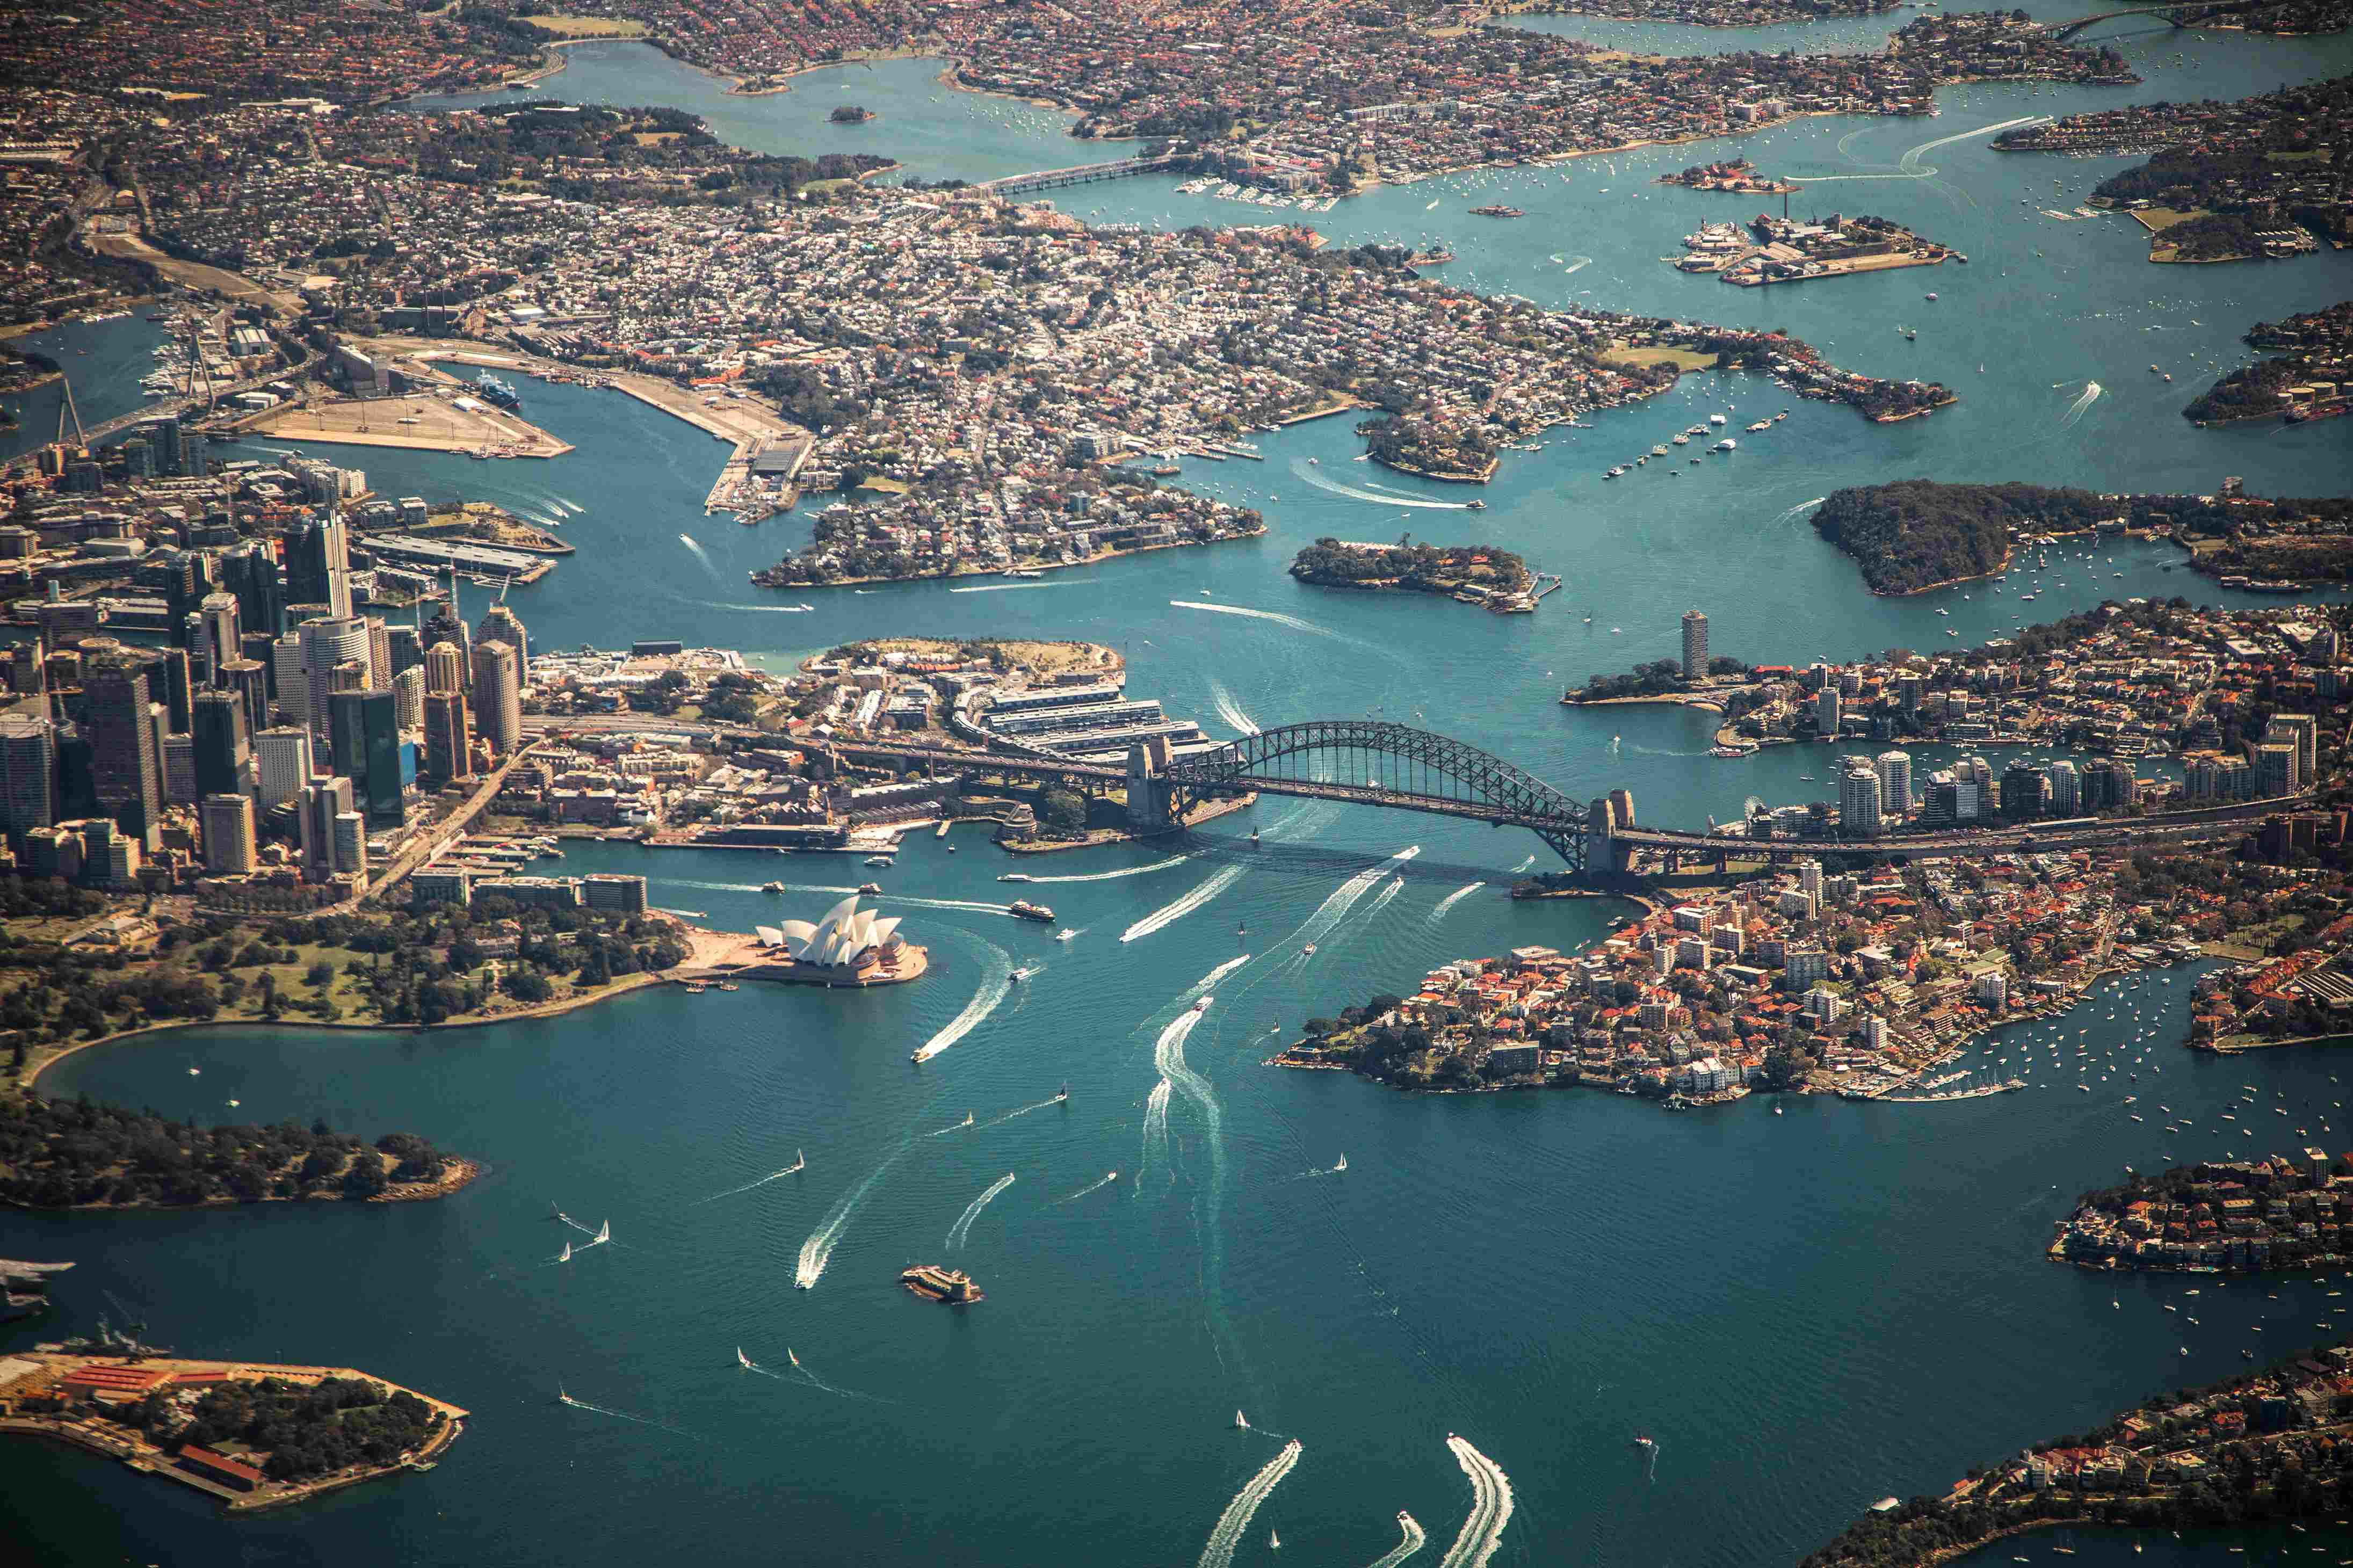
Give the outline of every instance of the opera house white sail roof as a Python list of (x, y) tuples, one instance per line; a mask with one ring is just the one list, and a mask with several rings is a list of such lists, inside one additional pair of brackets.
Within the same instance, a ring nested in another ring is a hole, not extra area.
[(828, 967), (856, 967), (891, 944), (896, 935), (901, 917), (877, 918), (876, 911), (858, 910), (859, 895), (853, 893), (838, 903), (819, 921), (786, 921), (776, 928), (760, 928), (763, 938), (775, 930), (780, 945), (797, 962)]

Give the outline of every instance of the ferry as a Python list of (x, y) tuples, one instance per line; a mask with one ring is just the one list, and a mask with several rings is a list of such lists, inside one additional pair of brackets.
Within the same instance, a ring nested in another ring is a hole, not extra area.
[(1487, 510), (1487, 504), (1483, 500), (1474, 499), (1466, 503), (1466, 510)]
[(962, 1271), (934, 1265), (917, 1265), (902, 1271), (902, 1284), (913, 1293), (942, 1304), (960, 1305), (978, 1302), (986, 1298), (969, 1277)]
[(1204, 994), (1194, 1005), (1190, 1010), (1195, 1013), (1205, 1013), (1212, 1004), (1214, 997), (1210, 994)]
[(1469, 209), (1472, 216), (1478, 216), (1500, 218), (1517, 218), (1525, 216), (1522, 209), (1500, 204), (1493, 204)]
[(1717, 453), (1728, 453), (1736, 449), (1736, 440), (1731, 437), (1726, 437), (1715, 444), (1711, 450)]
[(760, 890), (765, 893), (781, 894), (787, 890), (786, 884), (778, 880), (771, 880), (762, 885)]
[(877, 854), (867, 858), (863, 863), (870, 867), (891, 868), (894, 863), (894, 856), (888, 854)]
[(857, 890), (862, 895), (872, 896), (880, 896), (884, 890), (879, 883), (869, 881), (860, 885)]
[(1053, 911), (1048, 907), (1021, 900), (1017, 900), (1008, 907), (1008, 912), (1018, 918), (1042, 922), (1051, 922), (1054, 918)]

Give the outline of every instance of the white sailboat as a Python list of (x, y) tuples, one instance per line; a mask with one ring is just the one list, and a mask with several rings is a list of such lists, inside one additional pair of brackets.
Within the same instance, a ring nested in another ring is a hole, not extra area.
[(750, 1370), (754, 1364), (738, 1345), (737, 1352), (739, 1363), (744, 1369)]
[(595, 1243), (599, 1245), (607, 1243), (611, 1240), (610, 1233), (609, 1219), (602, 1224), (599, 1230), (594, 1239)]
[(563, 1251), (558, 1259), (559, 1263), (567, 1263), (571, 1260), (573, 1248), (567, 1238), (565, 1244)]
[(1270, 1529), (1270, 1550), (1281, 1550), (1281, 1543), (1279, 1537), (1279, 1532)]
[(1244, 1414), (1238, 1408), (1235, 1413), (1234, 1419), (1234, 1425), (1239, 1429), (1249, 1429), (1249, 1424)]

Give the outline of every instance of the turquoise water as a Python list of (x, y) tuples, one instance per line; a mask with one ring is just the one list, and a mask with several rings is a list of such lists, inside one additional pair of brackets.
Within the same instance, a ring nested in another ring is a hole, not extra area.
[[(2279, 1091), (2316, 1137), (2343, 1093), (2325, 1052), (2204, 1063), (2174, 1047), (2189, 983), (2148, 978), (2070, 1021), (2104, 1047), (2112, 1081), (1929, 1108), (1811, 1103), (1670, 1117), (1609, 1095), (1405, 1098), (1344, 1077), (1261, 1068), (1271, 1030), (1411, 981), (1434, 961), (1598, 935), (1611, 905), (1514, 905), (1500, 895), (1535, 840), (1440, 819), (1271, 801), (1179, 841), (1022, 862), (1036, 886), (1074, 940), (992, 912), (1008, 861), (976, 837), (911, 839), (883, 900), (936, 961), (922, 984), (855, 996), (783, 990), (650, 994), (512, 1028), (428, 1037), (226, 1029), (83, 1052), (44, 1083), (195, 1117), (314, 1115), (361, 1131), (409, 1128), (491, 1162), (491, 1175), (453, 1201), (403, 1208), (0, 1219), (0, 1256), (79, 1258), (58, 1326), (86, 1327), (111, 1288), (191, 1352), (358, 1363), (470, 1406), (470, 1434), (435, 1472), (233, 1526), (202, 1504), (77, 1454), (21, 1450), (0, 1473), (0, 1503), (48, 1562), (426, 1562), (1188, 1563), (1282, 1433), (1306, 1445), (1234, 1560), (1261, 1563), (1271, 1527), (1297, 1562), (1361, 1564), (1391, 1546), (1403, 1507), (1445, 1548), (1470, 1500), (1443, 1436), (1460, 1431), (1509, 1472), (1518, 1501), (1496, 1562), (1740, 1565), (1797, 1558), (1881, 1495), (1941, 1489), (1973, 1465), (2315, 1337), (2336, 1310), (2315, 1284), (2210, 1285), (2185, 1344), (2178, 1279), (2103, 1280), (2042, 1261), (2050, 1225), (2078, 1189), (2210, 1151), (2128, 1121), (2123, 1093), (2160, 1100), (2211, 1128), (2243, 1082)], [(1403, 504), (1462, 495), (1360, 465), (1345, 418), (1261, 438), (1265, 463), (1190, 464), (1186, 483), (1265, 509), (1264, 540), (1118, 562), (1029, 584), (817, 594), (794, 616), (743, 576), (807, 537), (797, 516), (747, 529), (698, 511), (723, 447), (617, 395), (527, 384), (528, 412), (579, 449), (543, 465), (346, 450), (381, 492), (480, 496), (562, 523), (581, 552), (512, 603), (544, 646), (670, 635), (739, 647), (774, 666), (860, 634), (1049, 635), (1120, 643), (1136, 686), (1214, 730), (1374, 711), (1474, 741), (1582, 796), (1627, 784), (1645, 820), (1686, 824), (1817, 794), (1833, 761), (1815, 747), (1712, 762), (1705, 716), (1668, 709), (1562, 710), (1562, 688), (1673, 650), (1681, 610), (1706, 608), (1719, 651), (1775, 661), (1971, 642), (2113, 595), (2221, 593), (2139, 544), (2067, 553), (2031, 606), (1978, 586), (1908, 601), (1877, 600), (1805, 524), (1806, 502), (1840, 485), (1911, 475), (2202, 489), (2236, 472), (2257, 492), (2343, 493), (2346, 450), (2328, 432), (2193, 432), (2175, 414), (2251, 321), (2346, 297), (2345, 255), (2261, 267), (2152, 269), (2120, 220), (2051, 221), (2118, 160), (2004, 159), (1955, 132), (2117, 96), (1972, 88), (1931, 121), (1810, 121), (1757, 138), (1382, 191), (1314, 220), (1335, 237), (1444, 237), (1479, 288), (1792, 329), (1859, 369), (1944, 378), (1965, 400), (1933, 418), (1884, 428), (1808, 402), (1731, 458), (1598, 477), (1713, 410), (1778, 411), (1769, 384), (1706, 376), (1509, 459), (1477, 518)], [(902, 138), (918, 173), (985, 176), (1082, 156), (1046, 112), (934, 91), (922, 61), (807, 78), (794, 95), (732, 100), (639, 47), (598, 46), (551, 91), (725, 111), (723, 135), (782, 152)], [(1675, 236), (1741, 205), (1649, 185), (1655, 172), (1738, 149), (1774, 171), (1921, 175), (1821, 188), (1968, 250), (1972, 265), (1754, 293), (1670, 272)], [(1535, 617), (1298, 587), (1280, 569), (1304, 541), (1389, 529), (1504, 543), (1568, 581)], [(659, 901), (732, 929), (818, 907), (870, 873), (849, 860), (577, 846), (562, 868), (644, 871)], [(2345, 45), (2209, 40), (2194, 49), (2218, 94), (2344, 68)], [(1085, 216), (1171, 224), (1259, 216), (1140, 180), (1072, 194)], [(2141, 1563), (2258, 1562), (2332, 1536), (2150, 1540)], [(990, 1300), (955, 1315), (907, 1298), (895, 1271), (923, 1259), (968, 1266)], [(1181, 1047), (1190, 1080), (1155, 1048), (1214, 970), (1247, 952)], [(2122, 1563), (2128, 1545), (2083, 1533), (1987, 1552)], [(552, 1204), (617, 1238), (559, 1268)], [(852, 134), (819, 123), (849, 75), (881, 120)], [(830, 1389), (742, 1371), (735, 1349), (790, 1376), (787, 1347)], [(948, 1250), (950, 1226), (1007, 1172), (1017, 1177)], [(904, 1058), (964, 1016), (971, 1027), (919, 1070)], [(1492, 225), (1461, 210), (1501, 195), (1531, 216)], [(793, 1288), (805, 1249), (831, 1234), (813, 1289)], [(1148, 1131), (1148, 1094), (1174, 1077), (1164, 1138)], [(794, 1161), (807, 1172), (717, 1198)]]

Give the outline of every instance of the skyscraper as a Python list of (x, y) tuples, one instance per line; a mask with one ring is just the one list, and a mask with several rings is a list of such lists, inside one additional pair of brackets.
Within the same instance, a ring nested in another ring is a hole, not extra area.
[(350, 617), (353, 609), (346, 529), (340, 518), (331, 515), (302, 525), (286, 537), (287, 595), (290, 603), (326, 605), (331, 618)]
[(2049, 808), (2052, 816), (2063, 817), (2074, 816), (2083, 806), (2082, 781), (2074, 763), (2065, 759), (2057, 759), (2049, 765)]
[(1880, 781), (1882, 809), (1887, 816), (1899, 819), (1910, 814), (1912, 806), (1912, 759), (1908, 753), (1900, 750), (1892, 750), (1879, 754), (1874, 766)]
[(300, 796), (301, 843), (305, 867), (314, 875), (323, 878), (338, 869), (336, 845), (338, 820), (347, 816), (359, 820), (352, 810), (353, 790), (350, 779), (343, 776), (316, 775), (304, 785)]
[(435, 644), (425, 653), (424, 667), (427, 693), (463, 693), (467, 683), (466, 660), (464, 655), (454, 644)]
[(423, 722), (424, 673), (419, 667), (400, 670), (392, 682), (400, 730), (406, 731), (420, 729)]
[(522, 737), (521, 689), (514, 649), (501, 642), (487, 642), (476, 645), (473, 654), (474, 711), (477, 723), (497, 756), (506, 757), (520, 747)]
[(245, 698), (236, 691), (217, 690), (198, 693), (195, 699), (192, 726), (195, 797), (240, 793), (245, 789), (248, 772), (249, 742)]
[(313, 773), (313, 751), (310, 731), (297, 725), (263, 730), (254, 739), (259, 783), (258, 802), (265, 811), (297, 798), (310, 782)]
[[(367, 679), (369, 643), (366, 624), (356, 616), (331, 616), (304, 623), (296, 629), (301, 646), (301, 665), (305, 689), (303, 721), (321, 742), (327, 739), (328, 695), (338, 688), (335, 672), (339, 665), (355, 661), (361, 673), (355, 684), (362, 689), (373, 683)], [(281, 678), (281, 702), (285, 685)]]
[(219, 683), (222, 689), (236, 693), (245, 705), (248, 734), (251, 735), (269, 726), (270, 720), (269, 669), (265, 664), (250, 658), (233, 658), (222, 667)]
[(241, 608), (234, 595), (224, 591), (205, 595), (199, 610), (206, 636), (206, 668), (216, 676), (212, 684), (219, 684), (217, 673), (226, 664), (241, 657), (242, 647)]
[(307, 723), (309, 715), (308, 679), (304, 670), (302, 642), (299, 631), (286, 633), (272, 643), (271, 662), (278, 706), (285, 719), (291, 722)]
[(364, 820), (357, 811), (345, 811), (336, 816), (332, 823), (335, 864), (334, 870), (339, 874), (348, 874), (364, 878), (368, 870), (368, 858)]
[(53, 824), (58, 818), (56, 791), (57, 752), (54, 725), (47, 719), (21, 712), (0, 715), (0, 830), (12, 836)]
[(429, 692), (423, 698), (423, 726), (425, 741), (424, 774), (438, 784), (470, 776), (470, 728), (465, 700), (460, 692)]
[(1818, 694), (1816, 700), (1816, 716), (1818, 731), (1824, 737), (1835, 737), (1841, 732), (1841, 699), (1837, 686), (1826, 684)]
[(1693, 607), (1682, 616), (1682, 666), (1685, 679), (1697, 679), (1707, 675), (1709, 663), (1708, 620), (1706, 615)]
[(405, 821), (400, 776), (399, 733), (395, 692), (376, 688), (333, 693), (329, 700), (331, 737), (336, 769), (351, 780), (354, 805), (371, 828), (398, 827)]
[(287, 598), (279, 566), (268, 545), (256, 542), (225, 553), (221, 562), (223, 587), (237, 596), (242, 628), (248, 633), (257, 632), (274, 637), (283, 633)]
[(238, 874), (251, 871), (257, 863), (252, 801), (241, 794), (219, 793), (205, 795), (200, 811), (202, 847), (206, 869), (216, 874)]
[(2265, 743), (2284, 743), (2294, 745), (2297, 751), (2296, 788), (2309, 787), (2316, 775), (2317, 725), (2314, 716), (2304, 714), (2277, 714), (2269, 718), (2263, 739)]
[(1883, 809), (1880, 777), (1870, 763), (1859, 758), (1850, 760), (1840, 780), (1841, 825), (1842, 831), (1852, 836), (1874, 837), (1883, 830)]
[(155, 828), (163, 808), (163, 762), (150, 714), (152, 658), (122, 658), (85, 673), (86, 731), (91, 752), (93, 794), (99, 808), (142, 840)]
[[(502, 642), (515, 649), (518, 682), (527, 685), (529, 666), (527, 635), (523, 625), (514, 612), (502, 603), (494, 604), (485, 615), (476, 637), (476, 642)], [(1703, 667), (1704, 663), (1704, 617), (1702, 617)]]

